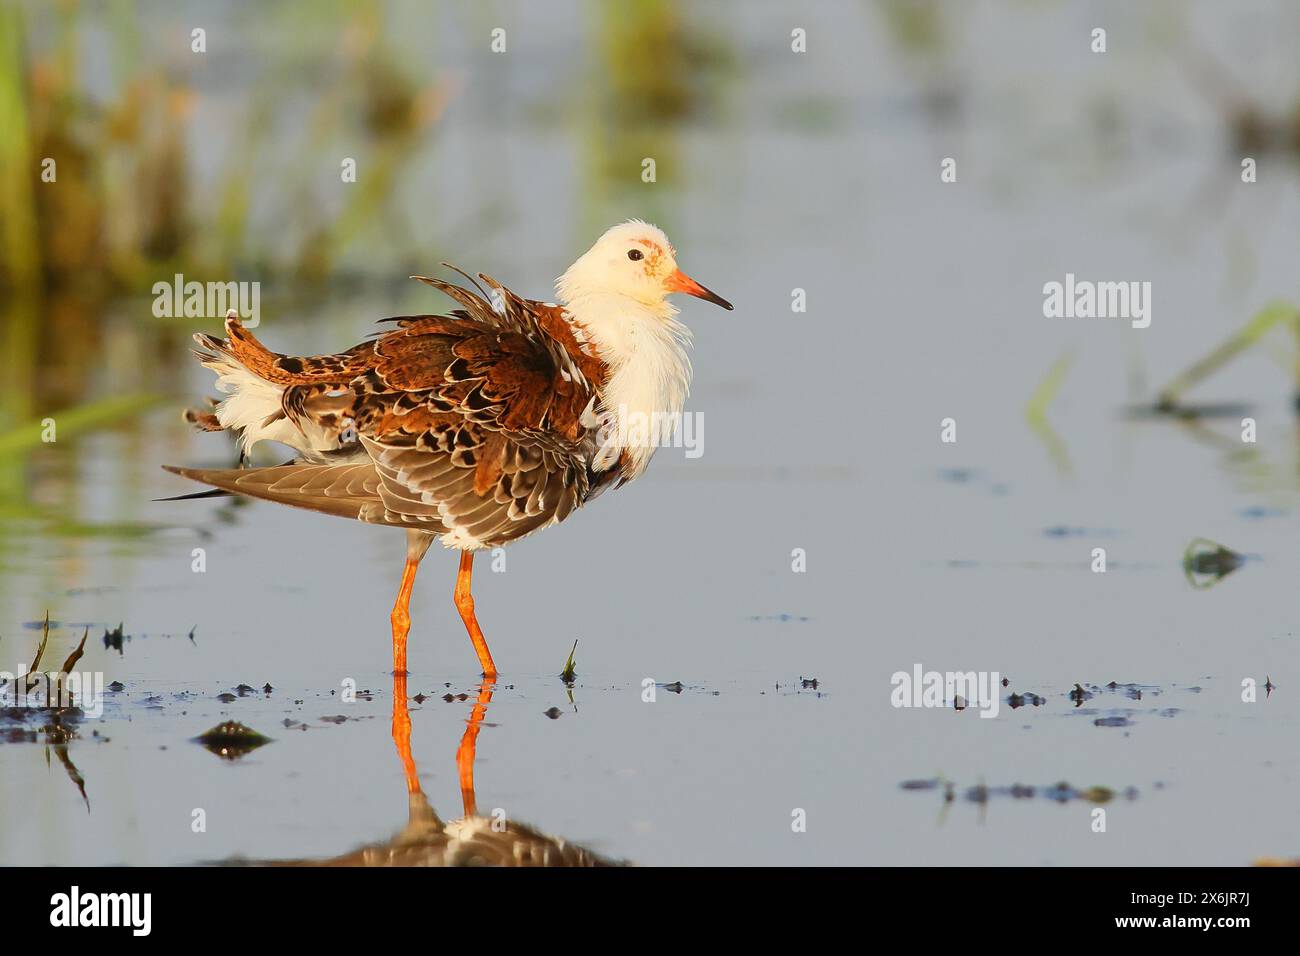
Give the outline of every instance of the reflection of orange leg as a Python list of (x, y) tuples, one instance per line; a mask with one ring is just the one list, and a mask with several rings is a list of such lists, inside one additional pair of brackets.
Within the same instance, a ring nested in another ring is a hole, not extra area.
[(456, 757), (462, 793), (465, 817), (471, 817), (477, 815), (474, 785), (474, 765), (476, 753), (476, 740), (487, 706), (491, 702), (495, 681), (489, 677), (482, 685), (478, 699), (468, 720), (468, 725), (458, 748)]
[(411, 726), (407, 698), (407, 680), (405, 674), (395, 674), (393, 684), (393, 703), (392, 734), (399, 758), (402, 763), (409, 793), (417, 793), (421, 790), (416, 767), (411, 751)]
[(494, 680), (498, 675), (485, 639), (476, 619), (474, 608), (474, 600), (471, 593), (471, 581), (474, 556), (472, 551), (462, 550), (458, 575), (454, 593), (454, 600), (477, 653), (485, 679)]

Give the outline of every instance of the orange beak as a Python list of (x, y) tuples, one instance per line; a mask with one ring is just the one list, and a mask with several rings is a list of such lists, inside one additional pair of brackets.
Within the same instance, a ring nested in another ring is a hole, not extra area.
[(720, 306), (728, 310), (733, 310), (732, 304), (697, 282), (677, 268), (666, 280), (665, 287), (669, 292), (682, 292), (705, 300)]

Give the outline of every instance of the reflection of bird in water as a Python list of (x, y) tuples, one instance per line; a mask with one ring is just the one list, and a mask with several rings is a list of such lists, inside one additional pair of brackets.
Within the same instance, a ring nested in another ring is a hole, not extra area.
[(409, 798), (409, 817), (407, 825), (387, 842), (366, 845), (342, 856), (318, 860), (275, 861), (273, 865), (302, 866), (354, 866), (379, 867), (430, 866), (588, 867), (621, 865), (561, 838), (548, 836), (531, 827), (495, 815), (483, 818), (477, 811), (473, 776), (477, 736), (493, 693), (494, 681), (484, 681), (456, 755), (465, 815), (457, 821), (443, 821), (433, 809), (421, 787), (411, 749), (411, 724), (407, 701), (405, 676), (394, 676), (392, 736), (404, 769)]
[(675, 251), (659, 228), (635, 220), (609, 229), (558, 281), (559, 305), (523, 299), (485, 275), (474, 292), (436, 279), (424, 279), (462, 306), (450, 314), (397, 317), (394, 327), (340, 354), (303, 357), (275, 354), (255, 339), (232, 311), (226, 322), (226, 341), (199, 334), (197, 355), (229, 396), (211, 412), (190, 416), (205, 430), (238, 430), (244, 452), (263, 439), (291, 445), (301, 457), (283, 466), (245, 469), (169, 469), (224, 491), (407, 530), (406, 565), (391, 618), (395, 673), (405, 673), (410, 598), (418, 565), (435, 537), (461, 553), (454, 598), (487, 679), (498, 674), (475, 614), (470, 581), (475, 551), (506, 545), (561, 521), (609, 487), (619, 486), (641, 475), (658, 445), (672, 440), (690, 383), (689, 332), (666, 297), (680, 291), (731, 310), (732, 306), (676, 268)]

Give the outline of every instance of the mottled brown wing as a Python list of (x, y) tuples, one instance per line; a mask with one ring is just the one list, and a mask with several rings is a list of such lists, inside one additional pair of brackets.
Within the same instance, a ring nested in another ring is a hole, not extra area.
[(585, 467), (573, 452), (558, 451), (530, 442), (517, 441), (472, 422), (462, 422), (452, 431), (444, 432), (440, 440), (455, 445), (450, 451), (443, 447), (431, 449), (425, 444), (392, 444), (361, 437), (380, 477), (379, 493), (385, 512), (382, 522), (442, 530), (446, 545), (469, 548), (500, 545), (565, 519), (586, 498), (588, 485)]
[(494, 290), (491, 301), (473, 292), (438, 280), (420, 277), (464, 306), (450, 315), (402, 317), (392, 320), (399, 326), (375, 339), (368, 369), (353, 382), (363, 397), (357, 414), (359, 433), (378, 437), (392, 426), (395, 418), (418, 408), (432, 413), (451, 412), (500, 430), (578, 443), (586, 436), (583, 414), (604, 384), (605, 364), (585, 352), (558, 307), (522, 300), (484, 276)]
[(262, 468), (233, 474), (182, 472), (229, 490), (374, 522), (419, 528), (445, 535), (448, 546), (479, 547), (509, 542), (570, 515), (611, 473), (593, 476), (589, 467), (597, 449), (591, 409), (598, 404), (606, 373), (604, 363), (590, 353), (560, 307), (519, 298), (487, 276), (479, 276), (492, 291), (471, 291), (436, 279), (420, 278), (462, 306), (447, 315), (399, 316), (371, 341), (333, 356), (292, 357), (269, 351), (233, 317), (227, 321), (228, 342), (203, 338), (209, 362), (220, 350), (282, 389), (280, 416), (289, 418), (303, 433), (317, 438), (313, 462), (286, 468), (341, 467), (324, 461), (335, 456), (353, 463), (365, 452), (373, 462), (364, 501), (321, 492), (329, 472), (300, 472), (308, 483), (296, 494), (285, 484), (290, 476)]
[(355, 420), (359, 438), (380, 474), (385, 523), (441, 529), (449, 546), (476, 547), (507, 543), (565, 518), (589, 496), (589, 464), (596, 447), (587, 412), (598, 399), (604, 365), (585, 354), (559, 309), (520, 299), (489, 278), (481, 277), (493, 290), (491, 299), (438, 280), (424, 279), (464, 306), (450, 315), (398, 318), (398, 327), (374, 340), (374, 361), (359, 383)]

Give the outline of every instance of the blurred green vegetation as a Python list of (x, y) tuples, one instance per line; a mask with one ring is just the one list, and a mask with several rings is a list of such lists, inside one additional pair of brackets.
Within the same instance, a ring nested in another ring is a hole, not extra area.
[[(583, 181), (591, 185), (585, 194), (581, 228), (584, 235), (594, 234), (608, 226), (608, 210), (612, 204), (636, 208), (641, 219), (664, 220), (664, 202), (684, 175), (681, 159), (680, 130), (687, 121), (709, 121), (725, 112), (720, 101), (726, 88), (723, 82), (734, 70), (733, 54), (722, 39), (696, 22), (689, 31), (684, 21), (682, 4), (673, 0), (646, 0), (636, 3), (594, 3), (592, 7), (595, 30), (590, 82), (576, 104), (584, 162)], [(649, 187), (641, 177), (645, 159), (654, 159), (654, 182), (669, 186), (668, 190)]]
[[(0, 8), (0, 117), (8, 132), (0, 144), (0, 195), (5, 209), (0, 284), (9, 289), (35, 286), (48, 293), (75, 285), (80, 294), (137, 294), (174, 272), (227, 276), (255, 271), (260, 279), (304, 274), (313, 280), (329, 272), (340, 251), (356, 240), (366, 222), (383, 216), (404, 165), (447, 105), (447, 86), (440, 81), (421, 82), (403, 69), (385, 37), (380, 7), (292, 3), (305, 18), (334, 17), (335, 47), (321, 53), (335, 61), (313, 88), (307, 135), (299, 141), (302, 155), (270, 165), (283, 170), (280, 186), (296, 212), (312, 221), (297, 245), (248, 235), (254, 164), (265, 157), (275, 107), (302, 90), (276, 70), (258, 77), (242, 118), (218, 134), (225, 165), (217, 172), (217, 190), (197, 189), (192, 130), (197, 96), (178, 60), (142, 58), (143, 12), (121, 1), (104, 8), (65, 2), (49, 8), (8, 3)], [(309, 180), (296, 172), (345, 125), (368, 147), (367, 167), (341, 214), (326, 222)], [(92, 89), (80, 74), (81, 54), (91, 37), (108, 36), (115, 80), (110, 89)], [(54, 182), (41, 179), (48, 159), (54, 160)]]
[[(99, 4), (62, 0), (45, 5), (6, 0), (0, 8), (0, 281), (3, 360), (0, 411), (8, 427), (25, 426), (33, 416), (89, 400), (87, 378), (104, 351), (102, 311), (107, 302), (150, 297), (152, 284), (181, 272), (187, 279), (256, 280), (294, 297), (316, 297), (361, 260), (414, 256), (411, 223), (427, 227), (431, 211), (413, 206), (404, 188), (459, 83), (405, 43), (412, 10), (383, 4), (292, 0), (269, 9), (223, 10), (244, 38), (266, 35), (271, 51), (248, 51), (256, 71), (241, 76), (243, 50), (218, 49), (218, 29), (203, 62), (190, 56), (190, 19), (124, 0)], [(687, 29), (681, 0), (648, 0), (632, 4), (599, 4), (592, 10), (589, 82), (566, 98), (562, 115), (574, 123), (591, 184), (578, 216), (603, 226), (611, 201), (655, 217), (663, 189), (646, 189), (636, 175), (645, 156), (655, 158), (658, 179), (670, 187), (682, 178), (677, 125), (718, 111), (719, 79), (731, 64), (729, 49), (707, 29)], [(132, 352), (152, 369), (192, 331), (182, 323), (161, 323), (132, 301)], [(439, 20), (465, 11), (433, 6), (415, 11), (422, 48), (437, 38)], [(344, 155), (363, 165), (364, 173), (341, 195), (327, 191)], [(284, 135), (286, 116), (295, 122), (293, 135)]]
[[(256, 89), (242, 104), (244, 115), (220, 132), (222, 167), (215, 172), (216, 189), (199, 189), (194, 124), (197, 95), (188, 81), (184, 59), (144, 48), (154, 11), (123, 0), (104, 5), (69, 2), (41, 5), (5, 1), (0, 7), (0, 251), (0, 451), (21, 451), (40, 417), (56, 412), (102, 423), (149, 406), (148, 395), (95, 397), (93, 385), (106, 354), (104, 310), (114, 300), (141, 299), (125, 329), (137, 389), (143, 372), (158, 370), (165, 386), (166, 364), (190, 329), (155, 321), (145, 300), (155, 282), (178, 273), (201, 279), (317, 282), (332, 273), (342, 252), (376, 222), (383, 222), (404, 167), (445, 106), (447, 93), (442, 82), (419, 82), (401, 66), (385, 38), (382, 10), (369, 5), (291, 3), (277, 13), (314, 21), (333, 41), (319, 54), (332, 62), (313, 89), (308, 134), (293, 143), (302, 153), (287, 162), (266, 161), (275, 108), (302, 89), (276, 69), (254, 81)], [(366, 168), (338, 214), (327, 219), (310, 180), (294, 173), (344, 128), (357, 130), (367, 149)], [(275, 191), (294, 207), (285, 217), (299, 226), (268, 237), (254, 235), (250, 219), (256, 168), (283, 170)], [(85, 74), (86, 50), (105, 53), (112, 82), (91, 82)], [(283, 41), (291, 49), (297, 41), (286, 21)]]
[[(220, 319), (159, 320), (151, 313), (152, 285), (181, 273), (187, 280), (258, 281), (275, 311), (307, 312), (357, 279), (402, 277), (415, 259), (428, 259), (427, 235), (441, 229), (468, 246), (499, 221), (508, 204), (493, 194), (472, 223), (429, 225), (437, 210), (415, 200), (441, 116), (466, 82), (464, 73), (442, 67), (435, 51), (444, 29), (487, 33), (493, 21), (487, 8), (313, 0), (208, 9), (118, 0), (0, 0), (0, 326), (0, 519), (41, 522), (52, 533), (89, 534), (83, 501), (48, 501), (46, 491), (79, 497), (77, 440), (111, 427), (133, 442), (141, 414), (186, 390), (188, 337), (196, 325), (215, 331)], [(584, 83), (557, 96), (540, 90), (529, 96), (555, 104), (549, 121), (570, 132), (583, 157), (585, 181), (572, 227), (587, 235), (607, 226), (612, 207), (650, 218), (666, 216), (663, 199), (682, 184), (679, 125), (716, 117), (732, 59), (722, 33), (703, 23), (686, 24), (683, 0), (646, 0), (593, 5), (583, 42)], [(52, 417), (58, 430), (59, 480), (49, 476), (42, 423)], [(337, 190), (343, 157), (355, 159), (360, 172), (344, 191)], [(638, 174), (645, 156), (656, 161), (658, 188), (642, 183)], [(206, 23), (204, 55), (192, 52), (192, 28)], [(507, 73), (473, 74), (473, 83), (499, 83)], [(137, 533), (143, 525), (119, 521), (103, 526)]]
[[(257, 77), (236, 77), (238, 57), (192, 63), (188, 20), (172, 11), (121, 0), (104, 4), (63, 1), (47, 4), (0, 0), (0, 264), (0, 553), (9, 529), (33, 526), (54, 535), (132, 537), (157, 529), (136, 519), (133, 504), (90, 520), (85, 498), (94, 491), (78, 480), (78, 438), (124, 424), (134, 444), (138, 417), (183, 387), (190, 322), (158, 321), (151, 312), (152, 286), (179, 273), (196, 280), (256, 280), (294, 290), (312, 288), (330, 275), (347, 249), (368, 243), (368, 233), (393, 220), (397, 183), (446, 105), (450, 89), (440, 77), (421, 81), (393, 50), (381, 8), (366, 4), (291, 2), (275, 10), (275, 56)], [(334, 214), (316, 193), (319, 182), (300, 173), (337, 151), (340, 139), (363, 144), (365, 171)], [(266, 193), (285, 208), (274, 210), (288, 227), (267, 232), (251, 215)], [(275, 123), (302, 102), (307, 103), (304, 135), (276, 138)], [(193, 86), (191, 72), (209, 67), (214, 99), (206, 104)], [(223, 10), (246, 37), (259, 10)], [(222, 118), (220, 130), (200, 129), (197, 116), (205, 106)], [(45, 420), (54, 421), (58, 443), (48, 446), (42, 436)], [(58, 448), (58, 468), (48, 458), (28, 459), (41, 448)], [(221, 85), (237, 79), (248, 95), (228, 96)], [(136, 505), (146, 497), (136, 488), (126, 491)], [(294, 25), (311, 22), (314, 41)], [(160, 30), (176, 42), (157, 45)]]

